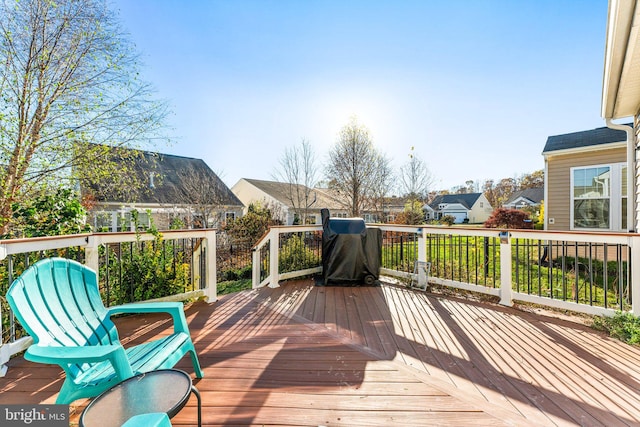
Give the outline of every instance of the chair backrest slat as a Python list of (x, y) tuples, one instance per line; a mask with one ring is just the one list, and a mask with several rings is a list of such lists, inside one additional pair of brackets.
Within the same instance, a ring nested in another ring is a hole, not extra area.
[(22, 276), (13, 283), (7, 294), (8, 299), (14, 302), (13, 307), (20, 307), (20, 311), (15, 313), (18, 319), (35, 341), (45, 345), (81, 346), (86, 345), (109, 344), (119, 342), (114, 323), (106, 316), (107, 312), (101, 300), (95, 273), (88, 268), (74, 261), (60, 258), (53, 258), (39, 261), (28, 269)]

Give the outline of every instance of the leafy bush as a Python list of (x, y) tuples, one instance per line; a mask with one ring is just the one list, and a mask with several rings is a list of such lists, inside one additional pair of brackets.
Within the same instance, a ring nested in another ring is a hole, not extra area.
[[(109, 261), (108, 266), (114, 270), (108, 275), (112, 277), (121, 277), (121, 279), (112, 285), (108, 291), (109, 295), (103, 295), (103, 299), (110, 305), (158, 298), (184, 292), (191, 282), (190, 275), (190, 265), (186, 258), (185, 253), (171, 242), (165, 242), (161, 233), (159, 233), (153, 223), (147, 231), (156, 237), (150, 242), (140, 241), (141, 231), (136, 233), (137, 240), (130, 245), (122, 246), (119, 256), (113, 252), (109, 253)], [(138, 213), (134, 210), (132, 214), (132, 218), (138, 230)], [(100, 276), (105, 277), (106, 271), (101, 271)]]
[(90, 232), (91, 228), (85, 223), (86, 211), (73, 191), (69, 189), (58, 189), (55, 193), (41, 195), (33, 199), (25, 200), (12, 204), (12, 223), (11, 232), (8, 238), (53, 236)]
[(250, 204), (248, 208), (247, 214), (232, 221), (227, 222), (223, 229), (239, 244), (247, 243), (251, 245), (255, 244), (268, 230), (270, 226), (280, 224), (272, 218), (272, 214), (270, 210), (258, 204)]
[(455, 222), (455, 217), (451, 215), (445, 215), (440, 218), (440, 223), (450, 226), (452, 226)]
[(613, 317), (602, 317), (604, 316), (594, 317), (592, 326), (596, 329), (607, 333), (612, 337), (633, 345), (640, 345), (640, 318), (630, 313), (617, 312)]
[(399, 224), (414, 225), (419, 225), (424, 224), (426, 220), (425, 213), (422, 208), (422, 203), (418, 201), (408, 202), (405, 205), (404, 210), (397, 215), (393, 223)]
[(281, 249), (279, 259), (279, 271), (283, 273), (316, 267), (320, 265), (320, 258), (315, 252), (305, 245), (304, 239), (300, 236), (294, 235), (288, 239)]
[(500, 228), (523, 229), (533, 229), (533, 224), (526, 212), (515, 209), (497, 208), (492, 214), (488, 220), (484, 224), (484, 228)]

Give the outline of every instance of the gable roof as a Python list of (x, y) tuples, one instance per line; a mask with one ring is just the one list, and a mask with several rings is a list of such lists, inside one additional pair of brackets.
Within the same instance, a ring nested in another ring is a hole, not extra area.
[[(284, 205), (290, 207), (291, 201), (289, 196), (292, 190), (292, 185), (295, 192), (296, 186), (302, 194), (309, 189), (305, 186), (300, 184), (294, 184), (272, 181), (243, 178), (244, 180), (275, 199)], [(330, 196), (328, 191), (316, 188), (311, 190), (310, 198), (315, 201), (310, 208), (319, 209), (324, 208), (335, 209), (339, 209), (339, 206), (334, 199)]]
[[(214, 172), (208, 166), (202, 159), (193, 158), (140, 150), (129, 150), (139, 155), (132, 157), (131, 167), (141, 183), (137, 188), (130, 188), (129, 196), (130, 200), (121, 200), (123, 197), (107, 186), (102, 186), (100, 182), (91, 184), (91, 189), (95, 192), (97, 201), (108, 202), (130, 202), (156, 204), (175, 204), (186, 205), (200, 203), (194, 199), (195, 196), (186, 189), (194, 186), (187, 182), (194, 179), (201, 179), (205, 181), (201, 187), (215, 189), (218, 193), (216, 197), (218, 204), (229, 206), (243, 206), (243, 204)], [(121, 160), (116, 153), (114, 161), (118, 162)]]
[(462, 194), (453, 194), (439, 195), (428, 205), (437, 211), (440, 204), (451, 204), (458, 203), (462, 205), (467, 209), (471, 209), (478, 199), (483, 193), (464, 193)]
[(543, 153), (562, 150), (579, 148), (626, 141), (626, 134), (624, 131), (611, 129), (607, 127), (601, 127), (595, 129), (553, 136), (549, 136), (544, 148)]
[(521, 198), (527, 199), (533, 204), (539, 204), (544, 198), (544, 187), (536, 187), (534, 188), (530, 188), (514, 192), (504, 205), (508, 205)]

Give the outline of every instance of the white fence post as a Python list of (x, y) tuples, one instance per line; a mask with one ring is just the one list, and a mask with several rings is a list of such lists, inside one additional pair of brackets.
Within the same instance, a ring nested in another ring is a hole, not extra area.
[(630, 258), (628, 262), (628, 266), (631, 270), (630, 281), (631, 290), (632, 312), (634, 316), (640, 316), (640, 235), (635, 235), (630, 238), (629, 244), (630, 252)]
[(510, 237), (510, 233), (507, 231), (499, 232), (500, 242), (500, 305), (511, 306), (513, 305), (512, 296), (512, 249)]
[(216, 230), (209, 230), (205, 232), (206, 254), (206, 275), (205, 279), (206, 287), (204, 291), (208, 302), (213, 302), (217, 301), (217, 266), (216, 255), (217, 249)]
[(100, 243), (97, 236), (87, 236), (87, 243), (85, 247), (85, 265), (95, 271), (99, 283), (99, 245)]
[(270, 282), (268, 286), (271, 288), (275, 288), (279, 287), (279, 270), (278, 266), (279, 256), (279, 230), (276, 228), (272, 228), (269, 233), (270, 233)]
[[(418, 254), (417, 261), (426, 263), (427, 259), (426, 246), (426, 233), (424, 228), (418, 228)], [(427, 285), (428, 285), (427, 280), (428, 280), (426, 272), (423, 268), (418, 268), (418, 286), (421, 288), (426, 289)]]
[(255, 246), (252, 250), (252, 289), (255, 289), (259, 287), (260, 281), (261, 262), (260, 261), (260, 249), (256, 249)]

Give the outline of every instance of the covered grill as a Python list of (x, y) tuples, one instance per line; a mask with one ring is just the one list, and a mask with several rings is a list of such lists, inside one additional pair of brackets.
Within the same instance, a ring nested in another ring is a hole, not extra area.
[(340, 284), (345, 285), (374, 284), (379, 277), (381, 258), (382, 235), (380, 229), (374, 228), (367, 228), (362, 218), (330, 218), (329, 209), (322, 209), (321, 213), (323, 226), (322, 249), (323, 281), (324, 285)]

